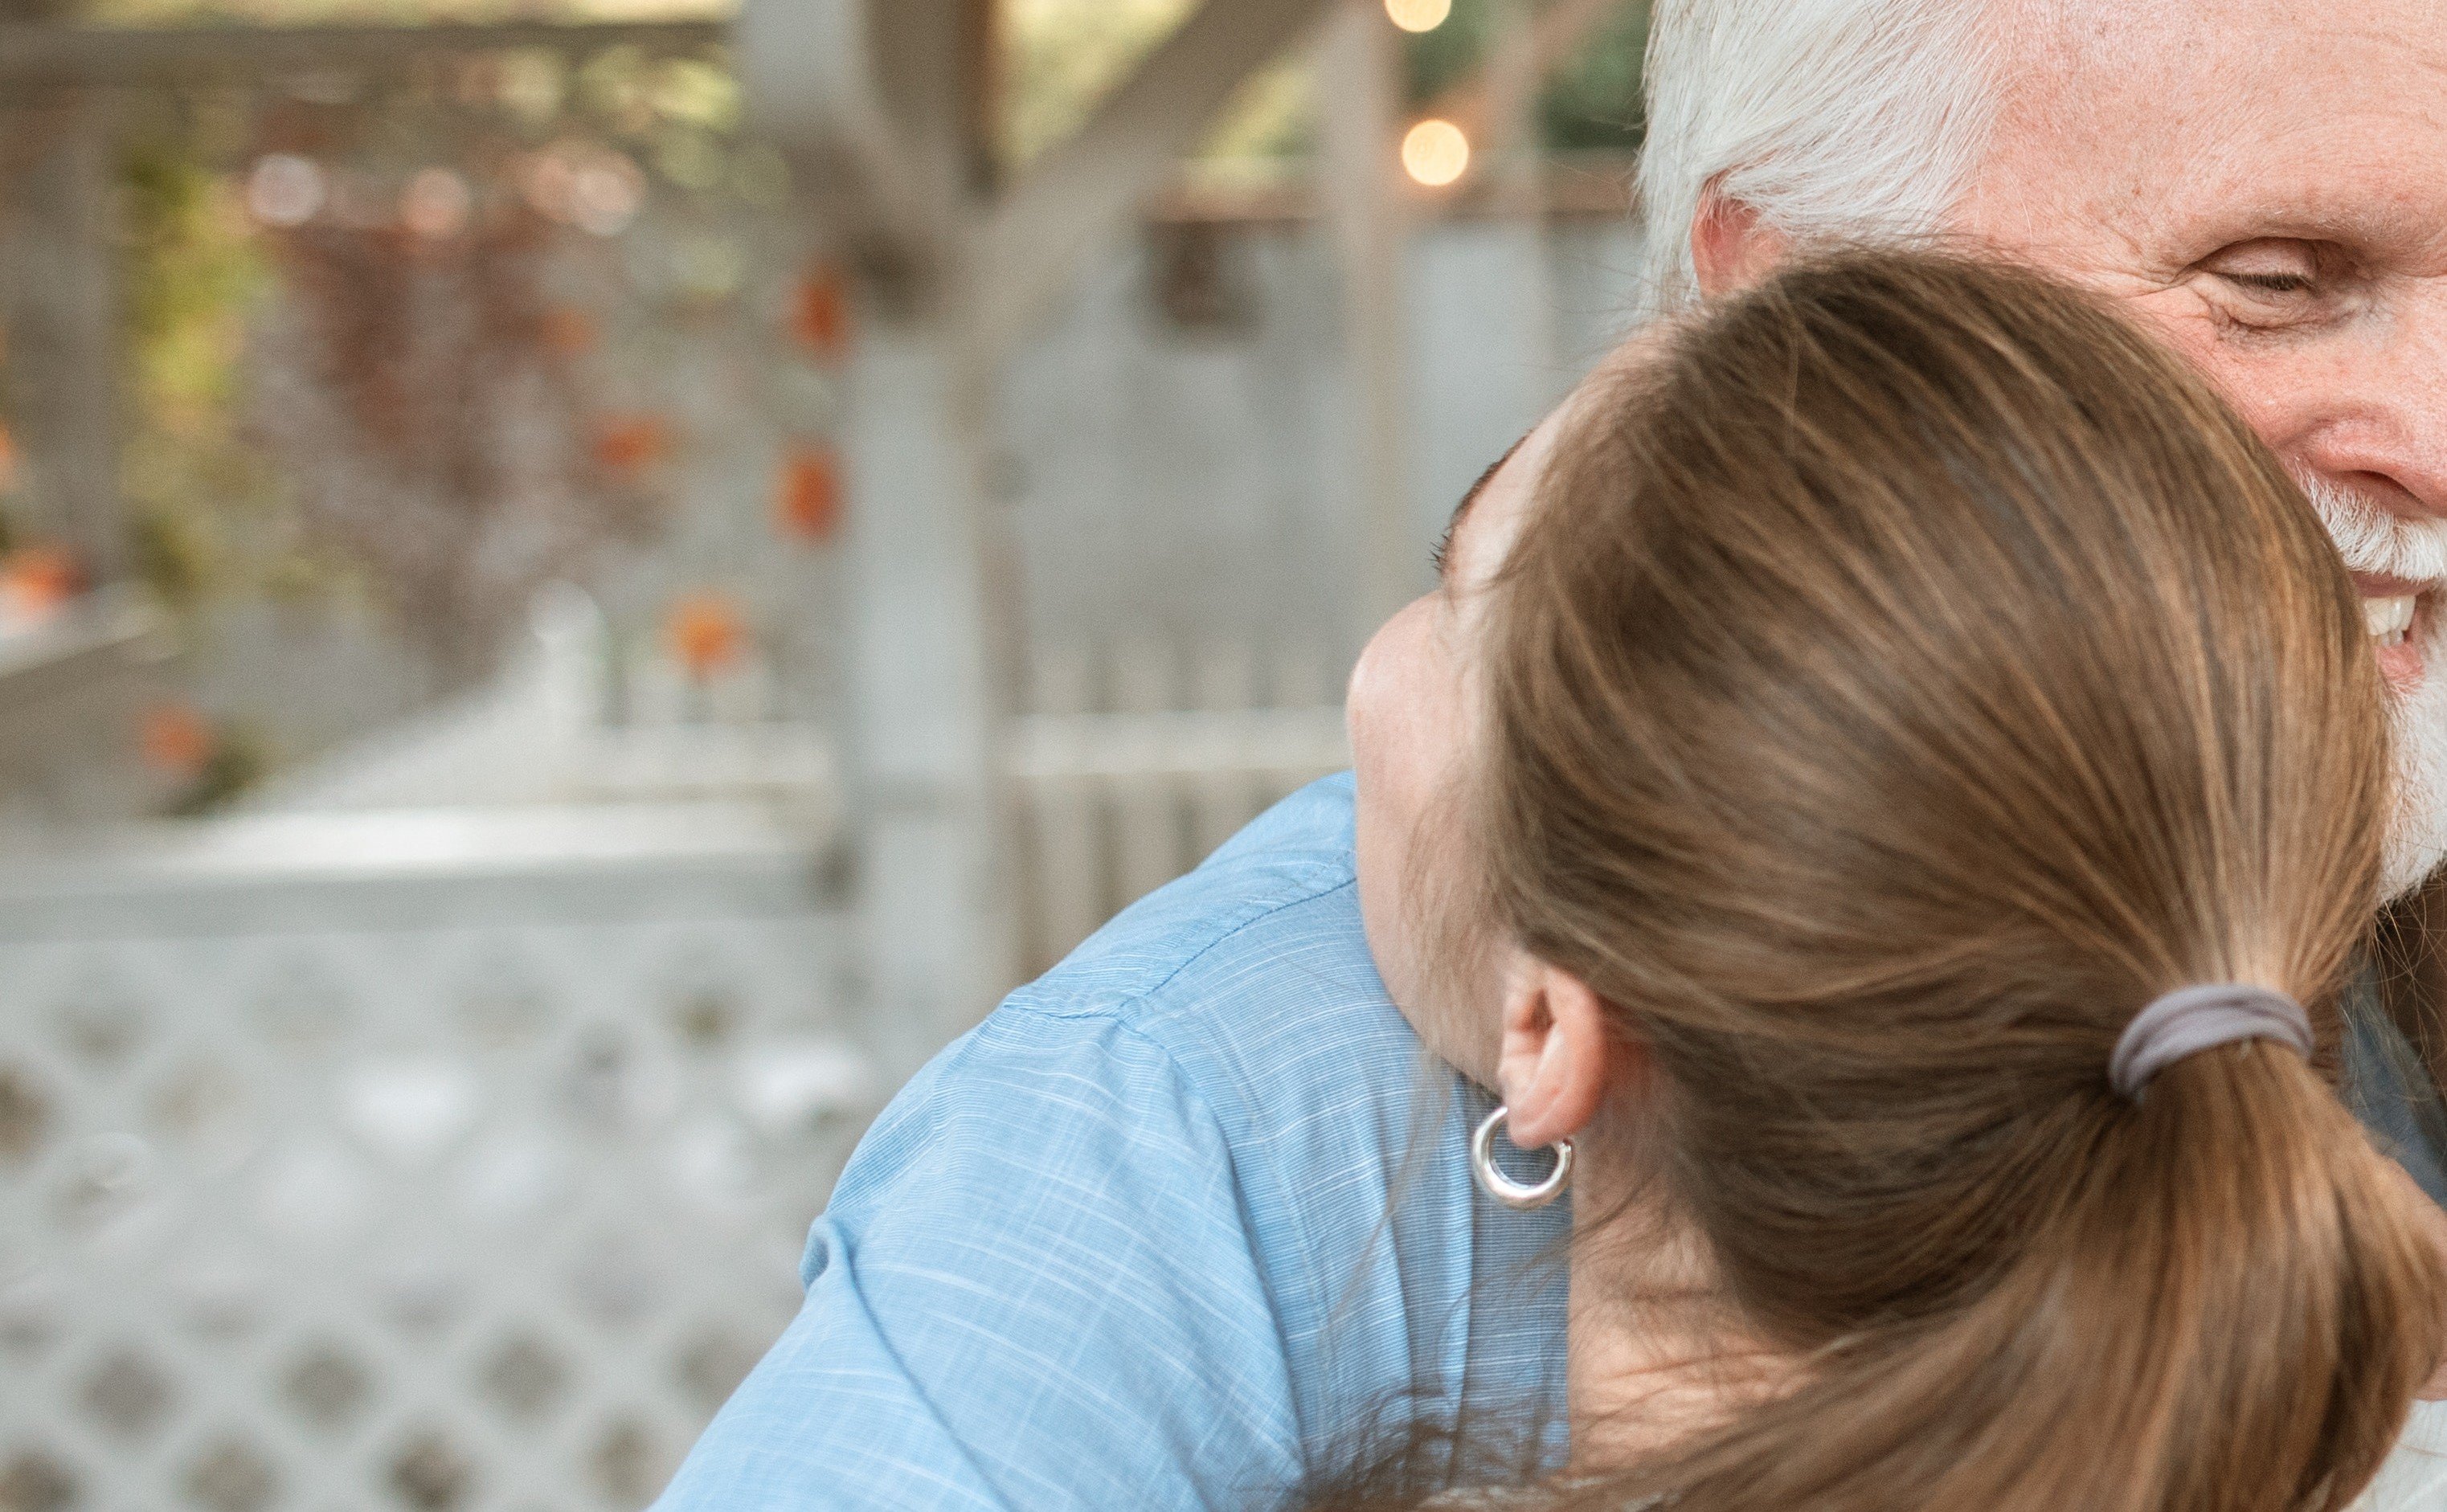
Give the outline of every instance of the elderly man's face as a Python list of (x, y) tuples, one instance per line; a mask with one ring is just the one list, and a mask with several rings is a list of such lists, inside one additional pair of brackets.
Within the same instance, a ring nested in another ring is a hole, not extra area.
[(2447, 3), (2415, 0), (2003, 0), (2005, 76), (2001, 121), (1958, 229), (2115, 295), (2214, 379), (2305, 481), (2362, 584), (2382, 668), (2400, 696), (2408, 802), (2390, 882), (2406, 886), (2447, 853)]
[[(2305, 482), (2363, 586), (2382, 668), (2398, 694), (2406, 803), (2390, 858), (2391, 890), (2408, 887), (2447, 855), (2447, 0), (1996, 0), (2008, 68), (2000, 124), (1955, 229), (2115, 296), (2216, 381)], [(1454, 783), (1473, 708), (1467, 692), (1472, 599), (1527, 510), (1544, 444), (1535, 438), (1494, 474), (1458, 524), (1445, 588), (1390, 622), (1364, 656), (1349, 702), (1359, 784), (1360, 895), (1370, 940), (1394, 995), (1435, 1049), (1484, 1081), (1492, 1062), (1482, 982), (1468, 979), (1467, 924), (1434, 903), (1468, 894), (1439, 800)], [(1774, 251), (1735, 256), (1734, 283), (1768, 271)]]

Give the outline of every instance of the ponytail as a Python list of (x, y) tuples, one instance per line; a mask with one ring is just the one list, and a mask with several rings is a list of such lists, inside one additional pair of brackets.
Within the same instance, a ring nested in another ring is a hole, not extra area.
[[(2343, 1109), (2324, 1075), (2339, 1042), (2333, 998), (2375, 910), (2389, 794), (2387, 715), (2354, 587), (2283, 465), (2197, 377), (2096, 301), (2028, 273), (1925, 257), (1854, 255), (1800, 267), (1721, 307), (1576, 399), (1490, 600), (1486, 747), (1470, 823), (1503, 925), (1522, 951), (1587, 983), (1650, 1068), (1637, 1143), (1663, 1212), (1706, 1251), (1729, 1314), (1793, 1374), (1686, 1439), (1599, 1473), (1538, 1494), (1574, 1509), (1655, 1502), (1683, 1512), (2304, 1512), (2343, 1507), (2376, 1471), (2447, 1339), (2447, 1279), (2412, 1193)], [(2257, 982), (2321, 1008), (2297, 1048), (2260, 1039), (2153, 1052), (2153, 1082), (2116, 1051), (2136, 1012), (2172, 988)]]
[(1983, 1293), (1932, 1316), (1865, 1330), (1820, 1350), (1793, 1389), (1626, 1476), (1575, 1485), (1556, 1505), (1597, 1512), (1652, 1502), (1683, 1512), (1916, 1512), (1976, 1507), (1990, 1512), (2232, 1512), (2246, 1508), (2339, 1512), (2376, 1473), (2400, 1431), (2414, 1394), (2447, 1350), (2447, 1274), (2401, 1181), (2301, 1058), (2273, 1045), (2252, 1044), (2208, 1052), (2170, 1069), (2142, 1106), (2103, 1095), (2068, 1119), (2045, 1159), (2081, 1171)]

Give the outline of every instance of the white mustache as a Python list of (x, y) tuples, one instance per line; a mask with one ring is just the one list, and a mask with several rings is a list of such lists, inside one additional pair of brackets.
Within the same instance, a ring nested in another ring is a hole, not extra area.
[(2317, 475), (2300, 474), (2297, 479), (2351, 572), (2425, 585), (2447, 579), (2447, 520), (2401, 517), (2387, 510), (2363, 496)]

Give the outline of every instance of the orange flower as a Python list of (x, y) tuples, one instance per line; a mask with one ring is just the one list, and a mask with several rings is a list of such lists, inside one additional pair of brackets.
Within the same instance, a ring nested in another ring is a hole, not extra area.
[(838, 268), (825, 262), (812, 266), (796, 286), (790, 314), (790, 328), (793, 337), (819, 359), (827, 362), (838, 361), (845, 352), (851, 336), (848, 293), (845, 281)]
[(0, 560), (0, 599), (5, 601), (13, 617), (39, 617), (73, 599), (84, 588), (84, 575), (70, 553), (56, 547), (37, 546), (15, 550)]
[(840, 528), (843, 501), (843, 491), (838, 456), (831, 448), (802, 444), (792, 448), (785, 458), (777, 499), (777, 522), (784, 535), (813, 542), (828, 541)]
[(144, 761), (156, 770), (180, 778), (193, 778), (208, 765), (219, 742), (208, 718), (191, 705), (173, 703), (156, 706), (141, 715), (140, 743)]
[(667, 633), (673, 655), (692, 675), (703, 680), (736, 663), (747, 648), (748, 629), (738, 605), (729, 595), (713, 591), (698, 591), (683, 595), (673, 602), (667, 616)]
[(596, 460), (610, 472), (628, 479), (668, 459), (674, 446), (670, 425), (657, 415), (643, 414), (613, 418), (605, 422), (598, 430), (595, 444)]

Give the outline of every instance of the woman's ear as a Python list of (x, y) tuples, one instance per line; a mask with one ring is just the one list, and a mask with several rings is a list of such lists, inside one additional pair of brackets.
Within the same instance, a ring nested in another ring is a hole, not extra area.
[(1531, 959), (1513, 976), (1505, 1000), (1497, 1087), (1510, 1111), (1507, 1122), (1510, 1138), (1525, 1149), (1545, 1146), (1580, 1133), (1591, 1123), (1617, 1082), (1633, 1071), (1631, 1048), (1616, 1031), (1607, 1005), (1588, 986), (1571, 973)]
[(1759, 283), (1789, 258), (1792, 249), (1788, 236), (1764, 222), (1755, 205), (1726, 197), (1713, 180), (1702, 192), (1691, 232), (1693, 260), (1700, 293), (1709, 300)]

